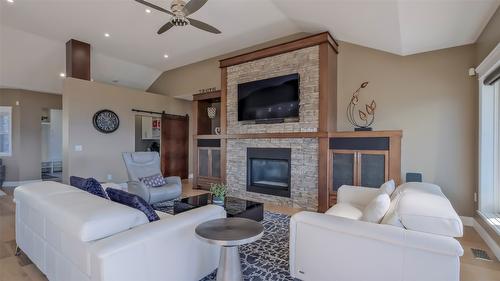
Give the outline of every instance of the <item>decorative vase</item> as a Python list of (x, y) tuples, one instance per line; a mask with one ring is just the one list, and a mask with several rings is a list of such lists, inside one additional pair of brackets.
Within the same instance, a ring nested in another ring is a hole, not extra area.
[(215, 196), (212, 198), (213, 204), (223, 206), (224, 204), (224, 198), (222, 197), (215, 197)]

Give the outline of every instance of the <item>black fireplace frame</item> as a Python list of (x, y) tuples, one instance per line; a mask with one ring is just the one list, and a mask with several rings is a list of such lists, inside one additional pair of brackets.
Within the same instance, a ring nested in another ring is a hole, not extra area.
[[(290, 198), (291, 196), (291, 148), (247, 148), (247, 181), (246, 190), (252, 192)], [(279, 160), (284, 160), (288, 161), (288, 173), (287, 177), (288, 181), (287, 183), (288, 185), (287, 189), (281, 189), (271, 188), (266, 185), (256, 184), (252, 185), (251, 182), (252, 175), (251, 168), (251, 160), (254, 159)]]

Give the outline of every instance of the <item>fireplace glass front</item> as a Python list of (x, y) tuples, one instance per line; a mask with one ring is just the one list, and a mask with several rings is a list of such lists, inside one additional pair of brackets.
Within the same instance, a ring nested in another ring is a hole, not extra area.
[(247, 151), (248, 155), (247, 168), (248, 173), (247, 186), (247, 191), (286, 197), (290, 197), (290, 149), (282, 148), (249, 148)]

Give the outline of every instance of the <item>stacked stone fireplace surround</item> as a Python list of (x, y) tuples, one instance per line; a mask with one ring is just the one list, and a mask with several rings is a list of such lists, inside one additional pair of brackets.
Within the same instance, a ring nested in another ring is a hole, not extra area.
[[(227, 68), (227, 135), (279, 133), (319, 132), (319, 46), (313, 46), (232, 66)], [(301, 208), (315, 211), (318, 207), (318, 159), (319, 151), (318, 138), (268, 138), (234, 139), (228, 138), (227, 143), (226, 181), (229, 195), (262, 202), (268, 202), (294, 208)], [(246, 124), (238, 121), (238, 97), (237, 88), (238, 84), (258, 80), (285, 75), (299, 72), (300, 82), (300, 99), (299, 122), (268, 124)], [(265, 148), (291, 148), (291, 159), (290, 198), (252, 192), (247, 192), (247, 151), (248, 147)]]

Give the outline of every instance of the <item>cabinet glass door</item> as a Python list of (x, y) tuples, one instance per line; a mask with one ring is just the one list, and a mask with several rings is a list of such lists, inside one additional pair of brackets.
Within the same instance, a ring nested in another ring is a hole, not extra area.
[(388, 173), (387, 166), (387, 153), (384, 151), (373, 151), (369, 152), (361, 151), (359, 154), (359, 165), (358, 169), (359, 179), (359, 185), (367, 187), (372, 187), (377, 188), (385, 182), (387, 181)]
[(199, 176), (206, 177), (210, 176), (209, 175), (209, 149), (205, 148), (199, 148), (198, 151), (198, 172)]
[(352, 151), (345, 151), (335, 150), (332, 152), (333, 162), (332, 168), (333, 178), (333, 187), (333, 191), (336, 192), (340, 186), (345, 185), (355, 185), (356, 171), (355, 166), (356, 158), (356, 153)]
[(212, 168), (211, 175), (212, 177), (216, 177), (217, 178), (221, 177), (220, 164), (221, 161), (220, 156), (220, 150), (218, 149), (212, 149), (211, 152), (211, 158), (212, 163), (211, 168)]

